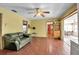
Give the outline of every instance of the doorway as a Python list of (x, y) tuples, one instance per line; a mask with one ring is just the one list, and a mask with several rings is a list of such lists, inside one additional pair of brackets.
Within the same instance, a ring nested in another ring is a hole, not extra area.
[(0, 12), (0, 49), (3, 49), (3, 45), (1, 44), (3, 44), (2, 39), (2, 14)]
[(47, 23), (47, 34), (48, 38), (53, 38), (53, 22), (49, 21)]

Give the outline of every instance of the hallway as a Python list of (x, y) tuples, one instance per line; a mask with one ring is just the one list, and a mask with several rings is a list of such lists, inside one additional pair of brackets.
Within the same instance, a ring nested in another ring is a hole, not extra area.
[(55, 40), (56, 39), (42, 38), (33, 38), (31, 43), (29, 43), (24, 47), (18, 51), (4, 50), (0, 50), (0, 54), (3, 55), (69, 55), (70, 53), (70, 48), (67, 44), (62, 41), (57, 39)]

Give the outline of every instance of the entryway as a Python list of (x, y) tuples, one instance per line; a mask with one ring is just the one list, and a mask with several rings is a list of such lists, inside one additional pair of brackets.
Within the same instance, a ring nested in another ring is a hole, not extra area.
[(49, 21), (47, 23), (47, 35), (49, 38), (53, 38), (53, 22)]
[(60, 39), (60, 21), (58, 20), (54, 20), (52, 21), (48, 21), (47, 24), (47, 34), (48, 38), (59, 39)]

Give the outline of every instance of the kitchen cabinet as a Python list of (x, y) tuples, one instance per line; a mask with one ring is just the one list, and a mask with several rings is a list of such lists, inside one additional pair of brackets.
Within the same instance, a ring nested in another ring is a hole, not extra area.
[(60, 39), (60, 21), (59, 20), (55, 20), (53, 25), (54, 29), (53, 30), (53, 34), (54, 36), (52, 37), (59, 39)]

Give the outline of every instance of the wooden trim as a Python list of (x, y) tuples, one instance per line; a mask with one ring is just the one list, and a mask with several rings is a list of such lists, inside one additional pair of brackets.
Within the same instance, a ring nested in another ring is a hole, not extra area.
[(2, 35), (2, 14), (0, 12), (0, 38)]
[(77, 13), (78, 10), (76, 9), (64, 17), (60, 19), (64, 19), (68, 18)]
[(3, 49), (3, 45), (2, 34), (2, 13), (0, 13), (0, 49), (2, 50)]

